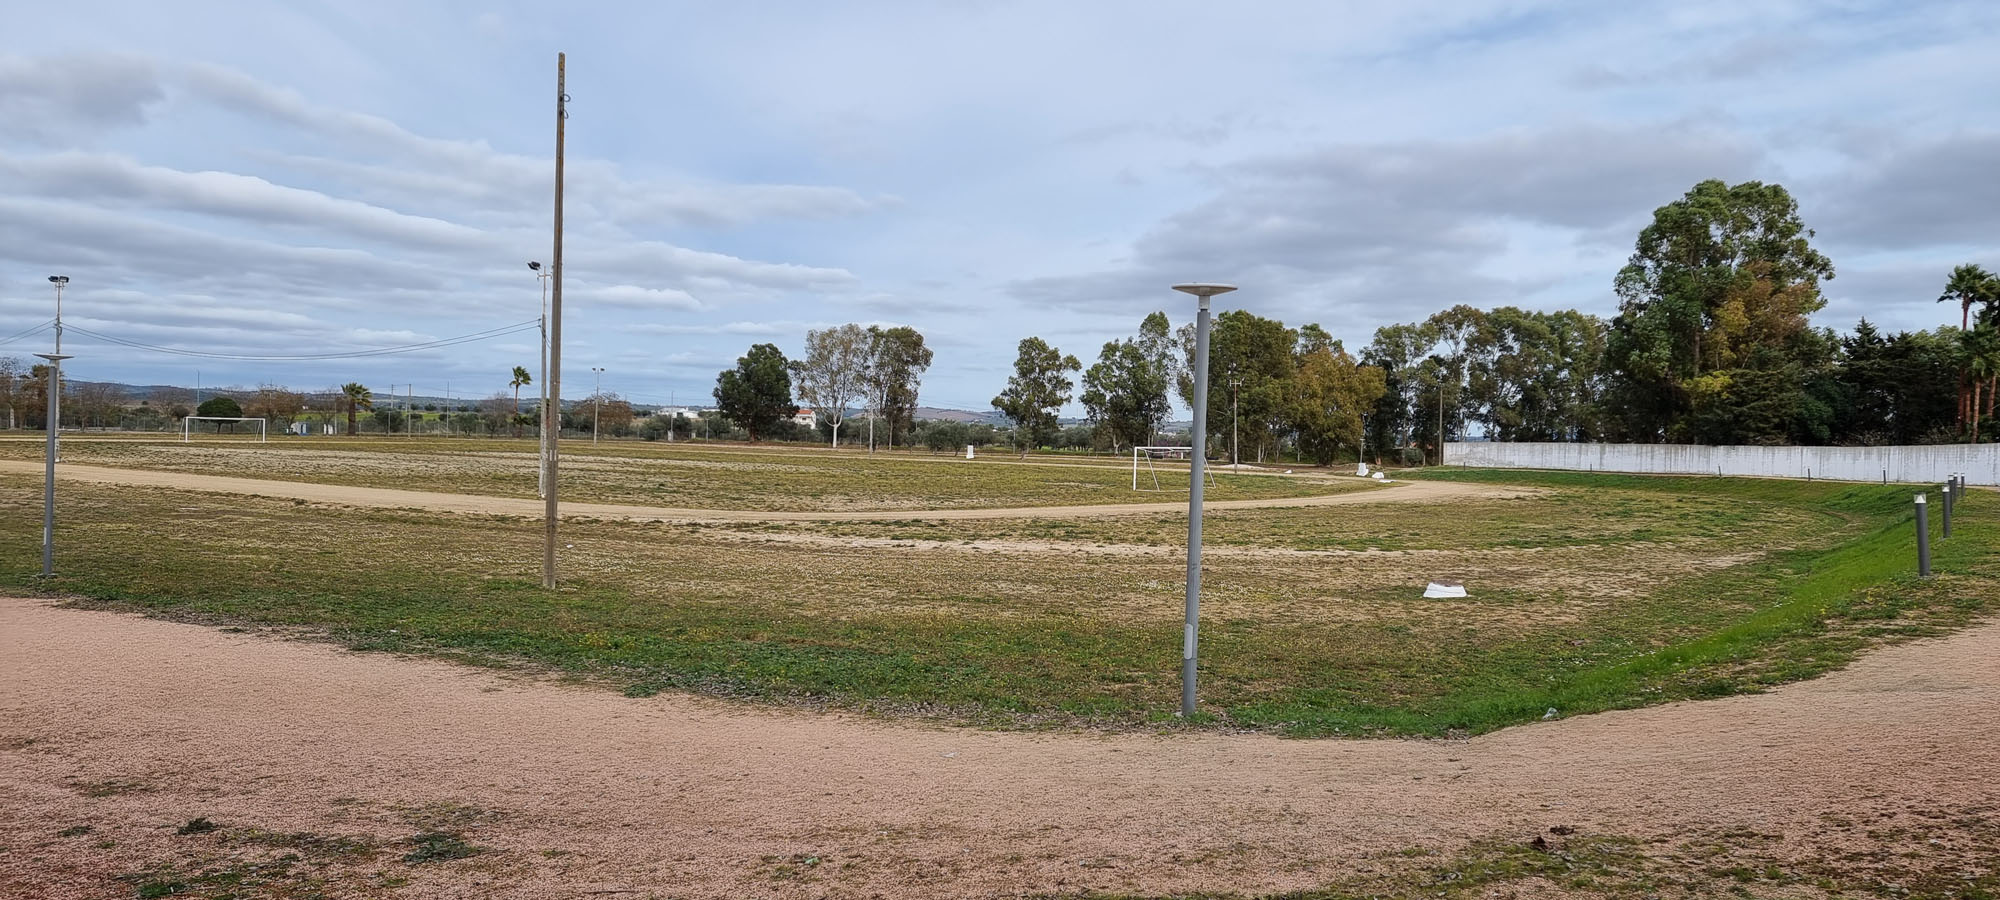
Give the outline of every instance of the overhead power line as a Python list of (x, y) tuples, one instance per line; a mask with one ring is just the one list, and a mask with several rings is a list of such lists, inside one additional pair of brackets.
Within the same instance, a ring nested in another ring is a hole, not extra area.
[(52, 319), (6, 338), (0, 338), (0, 346), (4, 346), (33, 336), (52, 327), (54, 320)]
[(524, 322), (459, 336), (411, 344), (319, 354), (291, 355), (255, 355), (229, 354), (160, 346), (108, 335), (74, 325), (67, 325), (65, 329), (110, 343), (133, 348), (189, 357), (245, 361), (308, 361), (350, 359), (401, 354), (493, 339), (538, 329), (540, 320), (528, 320)]

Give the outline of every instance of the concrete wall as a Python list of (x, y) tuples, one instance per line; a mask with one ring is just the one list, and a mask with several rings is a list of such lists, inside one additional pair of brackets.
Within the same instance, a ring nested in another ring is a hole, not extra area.
[(1662, 474), (1711, 474), (1902, 483), (1940, 483), (1953, 473), (1964, 473), (1971, 484), (2000, 485), (2000, 444), (1864, 447), (1785, 447), (1505, 442), (1446, 443), (1446, 464), (1467, 467), (1522, 468)]

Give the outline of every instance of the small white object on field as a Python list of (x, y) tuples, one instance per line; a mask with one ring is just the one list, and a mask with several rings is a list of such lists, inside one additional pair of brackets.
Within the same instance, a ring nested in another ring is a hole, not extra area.
[[(1370, 473), (1368, 466), (1364, 461), (1357, 464), (1356, 477), (1367, 477)], [(1378, 472), (1376, 477), (1380, 477)]]
[(1542, 718), (1544, 721), (1556, 719), (1559, 714), (1557, 708), (1553, 707), (1549, 707), (1546, 711)]
[(1373, 473), (1372, 478), (1376, 480), (1385, 480), (1385, 477), (1383, 473), (1379, 471)]
[(965, 459), (975, 459), (975, 446), (969, 443), (966, 447), (966, 452)]
[(1285, 470), (1284, 474), (1293, 474), (1293, 470), (1288, 469), (1286, 470)]
[(1462, 598), (1468, 596), (1462, 582), (1440, 579), (1429, 582), (1423, 595), (1426, 598)]

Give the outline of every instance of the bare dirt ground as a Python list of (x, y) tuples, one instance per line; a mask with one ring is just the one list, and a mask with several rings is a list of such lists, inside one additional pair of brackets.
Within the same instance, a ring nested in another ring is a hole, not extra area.
[[(321, 644), (56, 607), (43, 600), (0, 600), (0, 895), (57, 898), (133, 896), (132, 883), (114, 878), (172, 861), (185, 872), (285, 834), (292, 847), (396, 847), (324, 869), (329, 896), (516, 897), (960, 897), (1079, 891), (1264, 891), (1303, 888), (1387, 864), (1408, 847), (1445, 851), (1490, 836), (1524, 841), (1554, 825), (1641, 838), (1731, 830), (1802, 840), (1834, 821), (1888, 821), (2000, 803), (2000, 624), (1872, 653), (1843, 672), (1761, 694), (1528, 725), (1465, 741), (1304, 741), (1240, 735), (1105, 736), (964, 731), (662, 697), (641, 699), (429, 661), (352, 653)], [(445, 821), (487, 852), (465, 859), (409, 866), (396, 842)], [(219, 826), (213, 834), (175, 835), (175, 826), (199, 815)]]
[[(444, 512), (541, 517), (545, 507), (541, 500), (268, 480), (63, 463), (58, 469), (58, 480), (155, 487), (261, 496), (358, 507), (423, 509)], [(564, 502), (563, 516), (640, 521), (697, 522), (876, 521), (911, 519), (952, 520), (1036, 518), (1071, 518), (1168, 513), (1187, 508), (1184, 502), (929, 510), (746, 511)], [(1321, 506), (1391, 502), (1425, 502), (1521, 495), (1523, 488), (1446, 482), (1401, 482), (1384, 489), (1312, 497), (1211, 501), (1203, 506), (1213, 510)], [(0, 474), (42, 474), (43, 463), (0, 459)]]

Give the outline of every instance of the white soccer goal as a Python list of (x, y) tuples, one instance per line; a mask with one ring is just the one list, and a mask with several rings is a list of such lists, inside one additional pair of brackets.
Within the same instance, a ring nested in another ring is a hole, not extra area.
[(267, 428), (268, 424), (266, 419), (257, 417), (227, 417), (205, 416), (189, 416), (183, 419), (183, 442), (190, 442), (192, 434), (192, 422), (199, 420), (204, 421), (227, 422), (256, 423), (259, 441), (268, 442)]
[[(1190, 461), (1194, 450), (1189, 446), (1135, 446), (1133, 450), (1132, 469), (1132, 490), (1139, 491), (1159, 492), (1167, 490), (1160, 486), (1155, 460), (1173, 460)], [(1204, 482), (1211, 486), (1216, 485), (1213, 468), (1206, 468)], [(1153, 487), (1143, 489), (1140, 485), (1142, 466)]]

